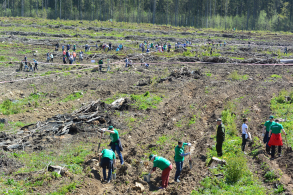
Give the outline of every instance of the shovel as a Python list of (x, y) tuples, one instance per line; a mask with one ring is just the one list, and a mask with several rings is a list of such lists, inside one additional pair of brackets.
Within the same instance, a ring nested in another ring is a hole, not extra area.
[(286, 142), (287, 146), (286, 152), (289, 153), (293, 152), (292, 151), (292, 147), (289, 147), (288, 141), (287, 140), (287, 136), (285, 135)]
[[(190, 169), (192, 169), (192, 163), (191, 156), (189, 153), (189, 165)], [(189, 148), (189, 152), (190, 154), (190, 146)]]

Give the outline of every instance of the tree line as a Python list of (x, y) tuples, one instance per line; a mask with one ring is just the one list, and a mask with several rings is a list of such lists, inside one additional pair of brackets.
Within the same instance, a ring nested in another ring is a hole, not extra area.
[(250, 30), (291, 31), (292, 25), (293, 0), (0, 0), (1, 5), (1, 16), (12, 17), (38, 17), (50, 19), (79, 20), (97, 20), (104, 21), (108, 20), (120, 22), (149, 23), (165, 25), (184, 26), (192, 26), (198, 28), (210, 28), (227, 29)]

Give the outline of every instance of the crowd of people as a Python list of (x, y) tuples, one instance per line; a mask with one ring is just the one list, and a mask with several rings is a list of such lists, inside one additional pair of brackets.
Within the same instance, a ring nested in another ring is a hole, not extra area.
[[(277, 146), (278, 148), (278, 156), (281, 157), (281, 153), (283, 144), (281, 133), (282, 131), (286, 137), (287, 135), (282, 125), (279, 123), (279, 119), (275, 119), (275, 122), (274, 120), (274, 116), (270, 116), (268, 121), (265, 122), (262, 135), (264, 144), (266, 144), (266, 151), (268, 155), (271, 155), (271, 160), (275, 160), (275, 150)], [(223, 154), (222, 149), (223, 143), (225, 140), (225, 127), (222, 123), (221, 119), (218, 119), (217, 121), (218, 129), (217, 127), (216, 143), (217, 141), (216, 147), (217, 153), (220, 158)], [(245, 146), (246, 146), (248, 140), (252, 140), (252, 138), (247, 124), (248, 122), (249, 121), (245, 118), (241, 127), (242, 135), (242, 151), (246, 154), (245, 150)]]
[[(110, 127), (101, 129), (102, 133), (106, 132), (110, 133), (110, 137), (111, 141), (109, 145), (111, 149), (104, 149), (99, 155), (99, 159), (100, 165), (103, 169), (103, 181), (109, 184), (112, 178), (112, 173), (116, 168), (116, 160), (115, 151), (116, 151), (120, 160), (120, 164), (123, 165), (124, 163), (123, 157), (121, 152), (123, 149), (119, 136), (119, 132), (112, 126), (108, 126)], [(157, 155), (151, 154), (149, 157), (149, 161), (153, 162), (153, 166), (148, 175), (150, 176), (154, 171), (158, 168), (162, 170), (162, 185), (159, 189), (163, 189), (167, 188), (169, 181), (170, 173), (173, 168), (173, 166), (171, 162), (165, 158)], [(191, 154), (190, 152), (186, 153), (184, 151), (186, 146), (191, 147), (191, 143), (185, 143), (182, 141), (178, 141), (178, 145), (175, 148), (175, 154), (174, 158), (176, 166), (175, 182), (180, 182), (179, 178), (183, 168), (184, 157)], [(109, 169), (107, 178), (106, 169)]]

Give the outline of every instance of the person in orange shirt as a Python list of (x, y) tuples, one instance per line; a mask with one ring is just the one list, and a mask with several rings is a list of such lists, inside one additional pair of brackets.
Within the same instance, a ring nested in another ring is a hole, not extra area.
[(76, 52), (73, 52), (73, 59), (75, 62), (76, 58)]

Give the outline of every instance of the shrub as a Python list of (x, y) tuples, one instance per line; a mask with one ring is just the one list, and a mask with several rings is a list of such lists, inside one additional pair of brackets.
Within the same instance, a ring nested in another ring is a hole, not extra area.
[(282, 186), (284, 185), (279, 185), (278, 184), (277, 189), (274, 190), (275, 195), (276, 194), (279, 194), (285, 191), (284, 187)]
[(241, 78), (241, 77), (238, 73), (238, 71), (233, 71), (229, 76), (230, 79), (235, 80), (240, 80)]
[(237, 157), (232, 157), (228, 159), (226, 169), (226, 178), (227, 182), (231, 183), (235, 183), (240, 180), (240, 179), (243, 175), (247, 169), (246, 160), (243, 156), (235, 156)]
[(192, 53), (190, 51), (186, 51), (184, 52), (183, 53), (184, 58), (185, 57), (192, 56)]
[(278, 96), (275, 98), (278, 104), (279, 103), (284, 103), (285, 101), (285, 96), (286, 96), (288, 92), (287, 91), (283, 89), (283, 90), (280, 91)]

